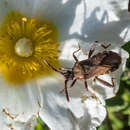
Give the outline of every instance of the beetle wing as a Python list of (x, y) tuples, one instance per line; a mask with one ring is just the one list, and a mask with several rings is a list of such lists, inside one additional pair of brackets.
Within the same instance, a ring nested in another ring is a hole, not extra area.
[(108, 55), (102, 60), (101, 65), (101, 66), (105, 66), (103, 65), (107, 66), (106, 65), (111, 67), (111, 70), (112, 72), (119, 68), (119, 66), (121, 63), (121, 56), (118, 54), (114, 52), (110, 51), (107, 52)]
[(92, 66), (88, 68), (90, 69), (86, 69), (85, 72), (86, 79), (97, 76), (105, 74), (110, 72), (111, 67), (108, 65), (104, 65), (106, 66)]
[(105, 52), (106, 54), (106, 51), (102, 52), (104, 53), (99, 53), (86, 60), (84, 60), (80, 61), (80, 65), (86, 66), (90, 66), (97, 65), (101, 64), (103, 60), (106, 56)]

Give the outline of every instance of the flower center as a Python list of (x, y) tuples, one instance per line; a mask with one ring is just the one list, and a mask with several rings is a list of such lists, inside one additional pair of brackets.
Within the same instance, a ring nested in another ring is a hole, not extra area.
[(0, 71), (1, 71), (4, 78), (8, 83), (10, 83), (14, 85), (21, 84), (29, 80), (31, 80), (42, 76), (46, 76), (51, 75), (53, 71), (43, 62), (45, 60), (49, 62), (53, 66), (56, 68), (59, 67), (58, 54), (59, 54), (58, 45), (59, 47), (58, 40), (58, 35), (56, 27), (50, 22), (43, 20), (39, 20), (35, 18), (31, 18), (27, 17), (20, 13), (15, 11), (11, 11), (7, 16), (3, 22), (0, 28)]
[(33, 50), (32, 44), (31, 40), (25, 37), (20, 39), (16, 42), (15, 49), (15, 51), (17, 55), (23, 57), (27, 57), (32, 56)]

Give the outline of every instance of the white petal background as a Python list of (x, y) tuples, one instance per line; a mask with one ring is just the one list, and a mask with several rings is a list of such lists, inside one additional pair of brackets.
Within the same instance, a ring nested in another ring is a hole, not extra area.
[(82, 103), (80, 98), (71, 98), (71, 101), (68, 103), (61, 93), (59, 93), (59, 90), (62, 89), (63, 85), (62, 81), (59, 85), (59, 81), (53, 78), (49, 78), (49, 79), (44, 80), (44, 83), (39, 81), (40, 85), (43, 86), (47, 85), (47, 87), (41, 87), (43, 88), (42, 91), (44, 97), (43, 104), (43, 108), (40, 113), (41, 118), (49, 125), (52, 130), (58, 130), (56, 129), (65, 130), (80, 130), (90, 129), (99, 125), (105, 117), (106, 115), (106, 111), (103, 105), (99, 104), (97, 101), (90, 99), (87, 100), (83, 103)]
[[(78, 57), (80, 60), (85, 58), (87, 56), (84, 55), (89, 49), (90, 46), (93, 41), (97, 40), (102, 43), (102, 42), (111, 43), (112, 47), (110, 48), (115, 48), (114, 51), (119, 52), (123, 58), (123, 62), (124, 64), (128, 56), (128, 54), (122, 50), (116, 48), (121, 46), (126, 41), (130, 40), (130, 33), (129, 29), (130, 25), (130, 13), (127, 12), (127, 8), (128, 0), (108, 0), (104, 1), (100, 0), (35, 0), (0, 0), (0, 24), (7, 13), (12, 10), (17, 10), (27, 15), (28, 16), (32, 16), (38, 18), (43, 18), (51, 21), (57, 26), (59, 33), (59, 40), (61, 44), (60, 48), (62, 51), (60, 57), (61, 64), (66, 67), (72, 67), (74, 61), (72, 57), (72, 52), (77, 49), (77, 44), (79, 40), (84, 54), (78, 53)], [(35, 127), (30, 125), (35, 125), (36, 115), (39, 110), (39, 106), (38, 102), (40, 102), (41, 106), (39, 114), (46, 124), (53, 130), (95, 130), (96, 126), (100, 125), (106, 116), (106, 112), (103, 99), (109, 98), (114, 96), (113, 90), (102, 85), (98, 83), (94, 85), (90, 80), (89, 87), (94, 86), (94, 88), (89, 88), (93, 91), (97, 90), (95, 91), (96, 95), (102, 100), (102, 105), (94, 99), (90, 98), (84, 101), (84, 103), (81, 102), (81, 96), (87, 94), (82, 83), (78, 82), (76, 84), (69, 92), (72, 100), (68, 103), (66, 100), (64, 93), (58, 93), (64, 86), (64, 80), (61, 75), (56, 76), (38, 80), (27, 84), (15, 89), (8, 86), (1, 78), (0, 83), (0, 129), (3, 130), (8, 130), (11, 123), (12, 123), (14, 130), (30, 130)], [(115, 74), (116, 79), (115, 81), (116, 85), (116, 89), (118, 89), (119, 83), (119, 79), (121, 74), (124, 69), (125, 65), (122, 64), (119, 69)], [(7, 114), (8, 112), (13, 115), (19, 114), (15, 120), (11, 120)], [(1, 111), (6, 108), (6, 113)], [(108, 80), (107, 76), (104, 77)]]
[[(1, 110), (0, 119), (0, 129), (3, 130), (8, 130), (10, 125), (14, 125), (11, 127), (14, 128), (16, 127), (16, 130), (22, 129), (23, 126), (23, 130), (27, 127), (30, 128), (31, 128), (30, 125), (35, 125), (35, 123), (31, 124), (28, 122), (32, 122), (36, 121), (38, 110), (39, 112), (39, 106), (38, 102), (40, 102), (40, 94), (39, 88), (36, 87), (36, 83), (29, 83), (25, 85), (21, 86), (17, 87), (19, 88), (13, 87), (9, 87), (4, 81), (0, 80), (0, 112)], [(35, 116), (35, 121), (34, 119)], [(16, 124), (15, 122), (16, 120)], [(12, 119), (13, 118), (15, 119)]]

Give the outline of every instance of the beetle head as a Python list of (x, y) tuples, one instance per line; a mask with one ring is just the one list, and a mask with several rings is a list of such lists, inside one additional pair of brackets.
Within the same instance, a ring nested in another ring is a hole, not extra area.
[(64, 76), (65, 79), (69, 80), (73, 80), (74, 75), (72, 69), (73, 68), (61, 68), (57, 69), (55, 68), (45, 60), (44, 59), (44, 63), (50, 67), (50, 68), (56, 72), (57, 72)]
[(73, 80), (74, 77), (72, 69), (67, 69), (63, 68), (61, 69), (60, 70), (60, 74), (61, 74), (66, 78), (64, 79)]

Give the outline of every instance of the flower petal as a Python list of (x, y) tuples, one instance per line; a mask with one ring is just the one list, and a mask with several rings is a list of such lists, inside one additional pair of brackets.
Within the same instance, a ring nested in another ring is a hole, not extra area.
[(60, 81), (58, 78), (49, 78), (49, 77), (46, 79), (42, 79), (38, 81), (39, 84), (41, 88), (41, 90), (43, 94), (43, 107), (40, 112), (40, 116), (45, 123), (51, 128), (49, 129), (55, 130), (60, 129), (65, 130), (63, 129), (71, 130), (75, 130), (82, 129), (82, 125), (84, 128), (84, 129), (89, 128), (86, 130), (89, 130), (95, 127), (99, 126), (104, 119), (106, 115), (106, 111), (103, 105), (91, 98), (86, 99), (83, 103), (80, 98), (79, 96), (75, 97), (71, 96), (70, 101), (71, 102), (67, 102), (66, 98), (63, 93), (60, 93), (60, 90), (63, 89), (64, 83), (63, 85), (63, 80)]
[[(87, 99), (84, 103), (84, 116), (79, 118), (78, 119), (79, 125), (81, 130), (85, 130), (88, 129), (86, 130), (90, 129), (90, 130), (92, 129), (93, 130), (102, 123), (103, 119), (104, 120), (106, 116), (106, 110), (103, 105), (100, 104), (96, 101), (91, 99)], [(88, 122), (87, 124), (85, 123)]]
[[(119, 17), (123, 14), (117, 15), (118, 10), (114, 12), (112, 0), (103, 1), (101, 0), (83, 0), (85, 1), (77, 0), (69, 0), (63, 3), (63, 1), (59, 0), (41, 0), (38, 1), (34, 0), (11, 0), (0, 0), (0, 12), (5, 12), (0, 14), (0, 19), (1, 21), (8, 11), (12, 10), (17, 10), (30, 16), (39, 17), (43, 17), (48, 19), (55, 23), (59, 30), (59, 34), (60, 40), (63, 43), (67, 42), (71, 44), (73, 42), (77, 43), (76, 39), (82, 40), (86, 46), (96, 40), (103, 42), (111, 43), (119, 46), (123, 43), (125, 39), (129, 39), (127, 34), (129, 34), (129, 19), (125, 17)], [(39, 81), (43, 95), (43, 100), (41, 104), (43, 108), (40, 112), (40, 115), (45, 122), (50, 128), (54, 130), (61, 129), (66, 129), (70, 130), (83, 129), (81, 126), (94, 130), (96, 126), (100, 124), (105, 117), (106, 112), (103, 106), (93, 99), (89, 99), (84, 101), (86, 103), (81, 103), (81, 99), (79, 97), (86, 92), (82, 91), (70, 92), (70, 95), (72, 95), (72, 102), (70, 103), (66, 102), (65, 96), (59, 93), (61, 87), (64, 86), (63, 81), (59, 82), (59, 79), (52, 79), (47, 79), (40, 82)], [(21, 113), (17, 120), (24, 121), (28, 122), (28, 121), (33, 114), (37, 113), (39, 107), (38, 102), (40, 99), (39, 94), (39, 90), (32, 84), (26, 86), (15, 89), (11, 88), (4, 84), (1, 88), (0, 95), (2, 97), (0, 100), (3, 104), (3, 106), (0, 106), (2, 112), (4, 108), (3, 116), (8, 118), (8, 111), (12, 115)], [(68, 50), (63, 51), (59, 59), (66, 60), (66, 62), (62, 63), (65, 67), (68, 62), (68, 66), (74, 64), (72, 54), (76, 48), (75, 43), (71, 45), (67, 44)], [(107, 88), (104, 86), (100, 85), (103, 89), (103, 94), (99, 91), (98, 86), (96, 87), (99, 92), (103, 98), (109, 98), (113, 96), (112, 89)], [(71, 90), (77, 90), (77, 86), (81, 90), (83, 87), (77, 83), (75, 88)], [(126, 53), (121, 51), (121, 53), (125, 55), (123, 60), (126, 61), (127, 55)], [(125, 8), (126, 4), (120, 11), (121, 13)], [(122, 65), (119, 70), (124, 69), (124, 65)], [(119, 76), (116, 84), (119, 85)], [(110, 76), (106, 76), (106, 79), (110, 78)], [(6, 128), (5, 123), (2, 127)], [(62, 49), (66, 48), (65, 44)], [(21, 114), (24, 110), (25, 114)], [(90, 83), (90, 88), (93, 83)], [(33, 91), (35, 95), (33, 98)], [(6, 96), (7, 101), (4, 100)], [(24, 105), (28, 108), (23, 107)], [(92, 108), (90, 107), (92, 103)], [(78, 122), (78, 125), (75, 124)], [(13, 110), (10, 108), (14, 108)], [(129, 14), (126, 15), (129, 16)], [(95, 84), (98, 85), (98, 83)], [(118, 89), (118, 87), (115, 88)], [(35, 108), (32, 107), (35, 106)]]
[(0, 114), (0, 126), (1, 130), (13, 130), (11, 129), (16, 130), (34, 130), (36, 123), (36, 116), (33, 116), (31, 117), (26, 121), (25, 122), (23, 121), (24, 122), (17, 120), (18, 121), (14, 120), (10, 120), (6, 118), (3, 118), (4, 114)]
[(32, 15), (32, 11), (34, 4), (35, 3), (31, 1), (33, 0), (21, 0), (23, 1), (19, 0), (10, 0), (12, 1), (8, 0), (1, 0), (0, 3), (0, 12), (2, 11), (3, 14), (2, 15), (0, 14), (0, 18), (3, 18), (1, 17), (7, 15), (8, 12), (13, 10), (18, 11), (27, 15), (31, 15), (30, 16)]
[[(0, 4), (1, 5), (2, 13), (5, 9), (4, 14), (5, 14), (10, 10), (16, 10), (21, 11), (21, 13), (38, 18), (43, 18), (49, 20), (55, 24), (59, 31), (59, 41), (62, 42), (71, 39), (75, 38), (91, 43), (96, 40), (98, 40), (102, 42), (106, 41), (107, 42), (115, 43), (119, 45), (126, 41), (130, 40), (128, 36), (129, 32), (130, 34), (129, 27), (129, 19), (130, 13), (126, 12), (127, 13), (123, 13), (127, 8), (128, 4), (126, 0), (122, 2), (116, 0), (114, 3), (113, 0), (101, 1), (103, 0), (97, 0), (95, 3), (95, 0), (69, 0), (65, 2), (64, 2), (60, 0), (37, 0), (39, 1), (33, 0), (22, 0), (24, 1), (18, 0), (2, 0)], [(6, 7), (2, 5), (6, 2), (9, 3), (5, 5), (8, 7)], [(3, 14), (0, 16), (4, 16)], [(126, 17), (122, 17), (122, 15), (124, 16)]]
[[(121, 16), (122, 17), (117, 16), (117, 12), (121, 14), (121, 13), (125, 11), (123, 10), (124, 8), (127, 9), (128, 7), (128, 2), (126, 5), (126, 2), (122, 1), (122, 3), (125, 3), (124, 6), (126, 6), (116, 12), (114, 8), (113, 0), (101, 1), (103, 0), (85, 0), (84, 3), (84, 20), (82, 21), (83, 20), (76, 18), (80, 16), (80, 15), (81, 14), (77, 14), (74, 21), (73, 27), (72, 25), (71, 30), (74, 30), (75, 30), (76, 26), (80, 24), (80, 20), (82, 23), (82, 24), (81, 28), (78, 28), (80, 32), (81, 33), (77, 33), (74, 31), (73, 36), (74, 35), (80, 38), (86, 42), (92, 43), (92, 42), (96, 40), (101, 42), (105, 42), (119, 45), (119, 46), (124, 43), (124, 40), (127, 39), (128, 41), (128, 35), (129, 27), (130, 13), (128, 13), (128, 11), (123, 15), (127, 16), (125, 18)], [(115, 3), (119, 5), (120, 1), (116, 0)], [(80, 13), (80, 11), (76, 11), (78, 12)], [(75, 21), (77, 19), (79, 20)], [(119, 9), (118, 7), (117, 9)]]
[[(36, 84), (32, 82), (32, 83), (25, 84), (22, 86), (8, 86), (8, 84), (5, 84), (1, 78), (0, 82), (1, 86), (0, 87), (0, 103), (1, 101), (0, 110), (2, 115), (2, 120), (4, 120), (4, 122), (1, 126), (1, 128), (3, 124), (3, 128), (6, 124), (10, 124), (12, 121), (25, 122), (26, 125), (26, 123), (33, 115), (37, 116), (38, 114), (39, 109), (40, 95), (39, 96), (40, 91), (39, 90), (36, 86), (37, 86)], [(7, 121), (9, 122), (6, 122)]]
[[(43, 108), (40, 112), (40, 116), (43, 120), (50, 128), (50, 129), (55, 130), (67, 129), (69, 130), (73, 129), (74, 125), (70, 118), (69, 117), (69, 112), (65, 106), (65, 101), (67, 100), (63, 101), (63, 99), (64, 99), (62, 95), (62, 94), (59, 93), (60, 89), (63, 89), (61, 88), (60, 87), (61, 84), (56, 80), (52, 78), (50, 78), (45, 80), (40, 83), (40, 80), (39, 83), (42, 88), (41, 88), (43, 95)], [(44, 86), (43, 84), (44, 82)]]
[[(4, 9), (4, 14), (1, 14), (0, 16), (0, 20), (2, 20), (5, 15), (10, 11), (15, 10), (19, 11), (22, 13), (31, 17), (31, 16), (33, 17), (47, 20), (55, 24), (58, 29), (59, 33), (59, 41), (63, 41), (69, 39), (70, 39), (69, 31), (71, 26), (72, 26), (75, 16), (75, 12), (77, 12), (77, 7), (80, 3), (84, 3), (80, 1), (82, 0), (69, 0), (65, 2), (62, 2), (62, 0), (37, 0), (16, 0), (1, 0), (0, 3), (0, 12), (3, 12)], [(82, 9), (82, 7), (81, 6), (78, 10)]]

